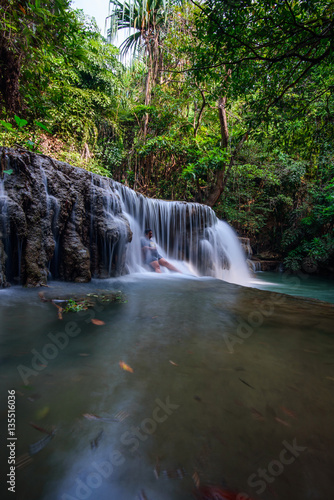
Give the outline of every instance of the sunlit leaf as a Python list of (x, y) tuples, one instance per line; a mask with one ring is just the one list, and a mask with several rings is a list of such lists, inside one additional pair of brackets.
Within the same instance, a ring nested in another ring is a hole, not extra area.
[(19, 118), (16, 114), (14, 117), (14, 118), (19, 128), (23, 127), (24, 126), (28, 123), (27, 120)]
[(128, 365), (122, 361), (120, 361), (119, 364), (122, 369), (129, 372), (133, 373), (133, 369)]
[(101, 320), (95, 319), (91, 319), (91, 321), (93, 324), (98, 325), (100, 326), (105, 324), (105, 322)]

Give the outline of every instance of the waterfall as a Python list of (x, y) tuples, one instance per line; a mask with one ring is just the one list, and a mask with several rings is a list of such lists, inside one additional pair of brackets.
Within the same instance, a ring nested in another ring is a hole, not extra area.
[[(107, 278), (133, 273), (144, 273), (153, 272), (152, 268), (142, 262), (141, 238), (148, 227), (152, 229), (160, 254), (185, 275), (208, 276), (240, 284), (247, 284), (249, 276), (244, 253), (234, 232), (225, 222), (218, 220), (212, 209), (200, 204), (149, 199), (125, 186), (114, 181), (41, 155), (0, 147), (0, 152), (8, 170), (12, 170), (11, 175), (5, 174), (0, 180), (0, 288), (11, 282), (20, 282), (26, 286), (46, 285), (47, 279), (58, 279), (67, 281), (86, 282), (93, 278)], [(162, 272), (171, 273), (165, 267)]]
[(240, 284), (247, 284), (249, 280), (249, 273), (244, 253), (236, 235), (231, 227), (225, 222), (218, 220), (213, 210), (207, 206), (194, 203), (176, 202), (152, 199), (147, 198), (135, 192), (122, 184), (112, 181), (113, 188), (119, 193), (121, 199), (123, 211), (129, 221), (133, 235), (127, 249), (126, 261), (129, 273), (150, 271), (149, 266), (145, 267), (142, 262), (140, 239), (143, 235), (146, 228), (151, 228), (159, 248), (160, 253), (184, 273), (199, 276), (210, 276), (227, 281)]

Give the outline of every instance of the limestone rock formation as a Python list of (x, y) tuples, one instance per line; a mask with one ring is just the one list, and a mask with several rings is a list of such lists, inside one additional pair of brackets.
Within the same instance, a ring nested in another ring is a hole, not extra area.
[[(132, 236), (129, 224), (122, 212), (121, 201), (110, 180), (58, 161), (25, 150), (0, 147), (0, 287), (6, 286), (9, 281), (15, 281), (27, 286), (45, 285), (49, 275), (57, 279), (80, 282), (88, 282), (92, 276), (100, 277), (115, 276), (125, 273), (125, 249)], [(11, 174), (3, 172), (12, 170)]]

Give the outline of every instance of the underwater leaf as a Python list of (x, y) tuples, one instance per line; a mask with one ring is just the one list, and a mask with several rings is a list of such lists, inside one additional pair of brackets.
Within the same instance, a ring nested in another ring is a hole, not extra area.
[(45, 406), (36, 412), (36, 418), (39, 420), (43, 419), (49, 412), (50, 411), (50, 407), (49, 406)]
[(287, 415), (293, 418), (297, 418), (295, 413), (290, 410), (287, 408), (283, 406), (281, 406), (280, 409)]
[(171, 360), (169, 360), (170, 363), (175, 366), (178, 366), (178, 364), (177, 364)]
[(199, 474), (195, 471), (192, 476), (192, 478), (197, 489), (199, 488), (200, 484), (200, 479)]
[(128, 371), (132, 373), (133, 373), (133, 369), (128, 365), (122, 361), (120, 361), (119, 364), (122, 369), (126, 371)]
[(105, 322), (101, 320), (95, 319), (91, 319), (91, 321), (93, 324), (101, 326), (101, 325), (105, 325)]
[(280, 423), (285, 426), (290, 427), (290, 424), (287, 422), (277, 417), (275, 417), (275, 420), (279, 423)]
[(265, 420), (264, 416), (258, 411), (254, 408), (251, 408), (251, 412), (253, 417), (257, 420), (261, 421)]
[(29, 422), (29, 424), (37, 430), (43, 433), (50, 435), (52, 432), (49, 431), (44, 428), (37, 425), (32, 422)]
[(10, 170), (3, 170), (3, 174), (4, 173), (8, 175), (11, 175), (13, 173), (13, 169), (8, 169)]

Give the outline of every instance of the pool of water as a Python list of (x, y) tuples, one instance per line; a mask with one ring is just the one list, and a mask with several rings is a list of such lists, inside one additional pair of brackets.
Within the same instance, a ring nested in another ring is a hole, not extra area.
[[(214, 279), (151, 274), (97, 281), (86, 285), (54, 283), (44, 291), (46, 297), (61, 297), (65, 294), (98, 294), (102, 291), (121, 290), (127, 300), (110, 304), (99, 303), (93, 310), (64, 314), (61, 321), (53, 304), (41, 301), (36, 290), (15, 288), (0, 291), (1, 357), (1, 429), (6, 437), (8, 390), (15, 390), (16, 405), (15, 442), (17, 466), (15, 472), (16, 494), (9, 493), (2, 479), (3, 497), (25, 500), (133, 500), (193, 500), (198, 486), (209, 484), (243, 494), (238, 498), (296, 500), (332, 498), (334, 458), (333, 398), (334, 380), (334, 309), (331, 304), (230, 284)], [(8, 457), (11, 449), (2, 445), (1, 468), (3, 476), (9, 472)], [(105, 324), (93, 324), (91, 319), (98, 319)], [(54, 433), (52, 440), (43, 430)]]
[(323, 301), (334, 303), (334, 280), (326, 277), (320, 277), (302, 273), (294, 275), (286, 273), (264, 272), (259, 272), (255, 274), (255, 279), (251, 279), (251, 285), (265, 290), (274, 291), (291, 295), (303, 297), (314, 298)]

